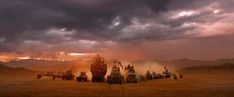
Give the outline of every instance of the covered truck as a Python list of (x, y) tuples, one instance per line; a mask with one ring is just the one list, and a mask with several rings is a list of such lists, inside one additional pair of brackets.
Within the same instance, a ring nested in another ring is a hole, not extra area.
[(117, 83), (121, 84), (123, 80), (123, 76), (121, 75), (120, 66), (122, 67), (121, 63), (119, 62), (121, 61), (116, 62), (115, 60), (114, 62), (114, 66), (112, 67), (111, 74), (107, 76), (107, 82), (111, 84), (113, 83)]
[(93, 58), (90, 70), (92, 74), (92, 81), (95, 82), (103, 82), (105, 80), (104, 76), (106, 75), (107, 69), (107, 64), (105, 64), (105, 62), (104, 58), (98, 55), (97, 56)]
[(125, 68), (126, 72), (127, 70), (126, 79), (127, 84), (128, 83), (133, 83), (131, 82), (136, 83), (137, 83), (137, 80), (135, 71), (134, 66), (130, 66), (130, 64), (126, 67)]
[(88, 81), (88, 77), (86, 73), (87, 72), (80, 72), (79, 76), (76, 77), (78, 83), (79, 82), (84, 82)]

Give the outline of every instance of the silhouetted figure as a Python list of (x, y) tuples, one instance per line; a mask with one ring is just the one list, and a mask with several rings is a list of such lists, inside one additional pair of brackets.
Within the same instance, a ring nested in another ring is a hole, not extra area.
[(173, 76), (174, 80), (177, 80), (177, 75), (175, 73)]
[(55, 74), (52, 79), (55, 80), (56, 78)]
[(180, 72), (180, 78), (183, 78), (183, 76)]
[(37, 77), (37, 79), (41, 79), (42, 78), (42, 74), (38, 74)]

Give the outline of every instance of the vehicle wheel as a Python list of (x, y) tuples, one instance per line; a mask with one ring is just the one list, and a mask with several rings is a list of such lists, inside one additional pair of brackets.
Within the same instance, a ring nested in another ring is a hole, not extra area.
[(92, 77), (92, 82), (95, 82), (96, 81), (94, 77)]

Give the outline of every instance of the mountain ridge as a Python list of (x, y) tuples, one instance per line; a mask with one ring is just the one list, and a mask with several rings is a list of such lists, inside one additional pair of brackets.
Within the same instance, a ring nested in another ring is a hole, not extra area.
[[(24, 60), (5, 62), (4, 64), (7, 66), (15, 68), (18, 67), (23, 67), (27, 69), (33, 70), (40, 71), (45, 69), (45, 71), (52, 70), (67, 69), (71, 68), (75, 66), (82, 67), (86, 66), (88, 69), (89, 63), (83, 63), (80, 61), (61, 61), (43, 60), (27, 59), (29, 60)], [(171, 67), (176, 70), (179, 70), (184, 68), (202, 66), (212, 66), (221, 65), (225, 63), (230, 63), (234, 64), (234, 58), (227, 59), (209, 60), (195, 60), (184, 58), (183, 59), (171, 60), (154, 60), (155, 63), (156, 61), (159, 65), (164, 66), (166, 66)], [(143, 65), (148, 61), (141, 61), (143, 62), (137, 61), (139, 62), (130, 62), (134, 65), (135, 64), (139, 64)], [(107, 62), (107, 63), (111, 64), (111, 62), (108, 62), (108, 59)], [(126, 65), (128, 64), (123, 64)]]

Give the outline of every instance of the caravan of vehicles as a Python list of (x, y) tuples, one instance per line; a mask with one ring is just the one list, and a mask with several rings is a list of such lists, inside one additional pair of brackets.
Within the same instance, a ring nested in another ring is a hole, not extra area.
[[(182, 74), (180, 73), (178, 78), (177, 75), (169, 71), (169, 70), (165, 65), (163, 72), (161, 73), (150, 72), (150, 70), (147, 70), (145, 74), (137, 74), (137, 72), (135, 70), (134, 66), (129, 64), (123, 68), (123, 66), (119, 60), (113, 62), (113, 66), (109, 75), (106, 75), (107, 71), (107, 65), (105, 62), (104, 58), (98, 55), (97, 56), (93, 58), (92, 63), (90, 68), (91, 76), (92, 74), (91, 81), (94, 82), (105, 82), (112, 84), (116, 83), (120, 84), (124, 82), (129, 83), (136, 83), (140, 81), (150, 80), (161, 79), (165, 79), (170, 78), (176, 80), (179, 78), (183, 78)], [(54, 80), (58, 79), (65, 80), (72, 80), (76, 79), (78, 83), (79, 82), (86, 82), (88, 81), (88, 77), (86, 73), (87, 72), (80, 72), (79, 75), (75, 76), (74, 72), (71, 70), (69, 70), (65, 72), (48, 72), (44, 74), (39, 74), (37, 75), (37, 79), (41, 79), (44, 77), (50, 78)]]

